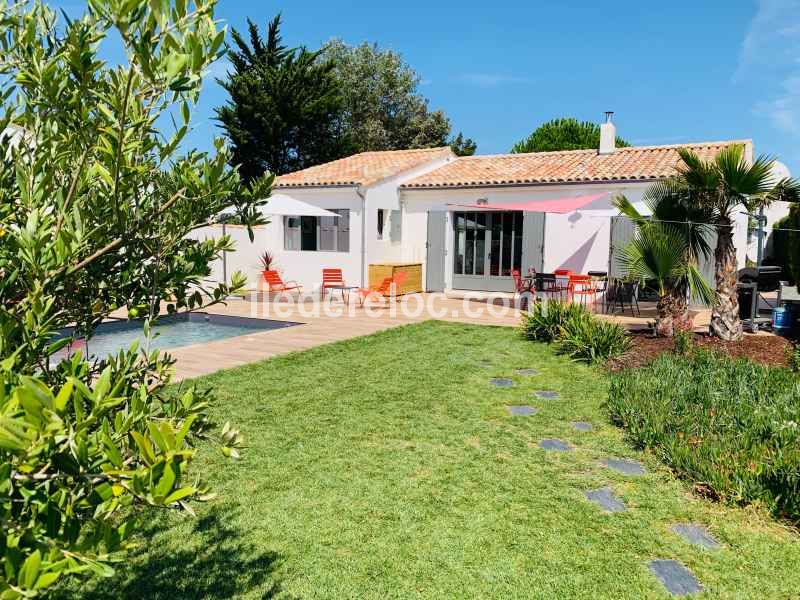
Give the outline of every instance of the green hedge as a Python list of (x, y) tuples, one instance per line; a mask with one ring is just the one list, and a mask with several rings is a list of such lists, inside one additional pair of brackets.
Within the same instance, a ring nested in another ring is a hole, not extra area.
[(625, 371), (613, 377), (609, 395), (608, 406), (612, 419), (625, 428), (636, 443), (651, 450), (679, 473), (724, 500), (735, 504), (760, 503), (777, 515), (796, 521), (800, 520), (800, 384), (796, 376), (787, 369), (767, 368), (742, 359), (736, 360), (699, 350), (688, 356), (664, 355), (645, 368)]

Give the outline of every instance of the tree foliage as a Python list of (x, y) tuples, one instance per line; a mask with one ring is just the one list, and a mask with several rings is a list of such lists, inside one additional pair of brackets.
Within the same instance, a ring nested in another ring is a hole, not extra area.
[[(515, 144), (511, 149), (511, 153), (523, 153), (587, 149), (599, 149), (600, 137), (600, 126), (589, 121), (580, 122), (574, 118), (558, 118), (542, 124), (527, 137)], [(616, 136), (616, 147), (622, 147), (631, 146), (628, 142)]]
[[(4, 575), (0, 582), (0, 598), (32, 597), (45, 592), (61, 577), (87, 572), (109, 575), (111, 563), (122, 559), (134, 529), (132, 517), (143, 507), (186, 508), (206, 495), (205, 486), (188, 470), (198, 439), (212, 440), (233, 457), (241, 436), (227, 424), (218, 431), (206, 416), (210, 394), (192, 387), (166, 394), (173, 360), (135, 345), (110, 358), (88, 359), (77, 353), (64, 360), (67, 345), (91, 335), (97, 325), (118, 309), (145, 316), (146, 334), (162, 306), (171, 312), (209, 306), (244, 286), (244, 276), (235, 274), (230, 284), (207, 289), (202, 280), (210, 274), (209, 264), (232, 246), (229, 237), (199, 242), (188, 235), (227, 209), (248, 225), (259, 221), (259, 206), (269, 194), (271, 175), (243, 184), (237, 171), (226, 167), (229, 157), (217, 139), (215, 155), (177, 151), (189, 127), (204, 71), (222, 53), (224, 34), (213, 19), (214, 0), (197, 0), (190, 9), (185, 1), (89, 0), (89, 10), (81, 19), (59, 23), (54, 12), (38, 1), (0, 4), (0, 126), (3, 148), (0, 164), (0, 510), (4, 524), (0, 544)], [(110, 36), (121, 46), (125, 58), (113, 66), (100, 59), (100, 49)], [(73, 334), (58, 333), (72, 323)], [(176, 124), (169, 132), (162, 127), (171, 120)]]
[(724, 148), (711, 160), (705, 161), (689, 149), (678, 149), (682, 162), (674, 179), (675, 183), (686, 190), (687, 204), (703, 215), (702, 221), (713, 225), (717, 232), (717, 242), (714, 250), (716, 299), (713, 306), (710, 330), (712, 334), (726, 340), (739, 339), (742, 335), (737, 293), (738, 271), (733, 235), (735, 212), (743, 207), (750, 213), (777, 200), (796, 201), (800, 198), (800, 184), (795, 180), (787, 178), (776, 181), (773, 175), (774, 159), (762, 155), (753, 160), (749, 160), (742, 145), (736, 144)]
[(237, 30), (232, 30), (233, 45), (228, 54), (234, 70), (225, 80), (218, 81), (231, 97), (225, 105), (216, 109), (217, 117), (232, 145), (234, 164), (240, 165), (241, 174), (249, 180), (267, 171), (282, 174), (333, 160), (352, 153), (348, 132), (342, 121), (343, 94), (333, 61), (322, 56), (320, 51), (310, 51), (305, 48), (288, 48), (283, 45), (280, 33), (281, 18), (279, 14), (269, 23), (266, 41), (262, 37), (257, 26), (248, 19), (248, 41)]
[(451, 140), (449, 145), (454, 153), (458, 156), (470, 156), (474, 155), (477, 149), (477, 144), (470, 138), (465, 138), (460, 131), (457, 136)]
[(794, 283), (800, 282), (800, 205), (794, 203), (785, 217), (775, 222), (771, 236), (771, 252), (770, 261), (782, 268), (781, 278)]
[[(344, 99), (344, 118), (345, 126), (358, 152), (447, 146), (451, 128), (449, 119), (442, 110), (430, 111), (427, 100), (419, 91), (421, 78), (403, 59), (397, 52), (381, 49), (375, 44), (365, 43), (352, 47), (335, 38), (323, 47), (324, 56), (335, 65), (335, 71)], [(474, 152), (474, 141), (464, 139), (462, 134), (457, 147)]]

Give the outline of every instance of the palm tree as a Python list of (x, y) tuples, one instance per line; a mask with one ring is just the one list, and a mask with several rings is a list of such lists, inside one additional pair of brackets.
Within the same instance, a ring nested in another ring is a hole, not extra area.
[(633, 278), (650, 282), (658, 296), (656, 326), (656, 336), (673, 337), (677, 323), (686, 323), (690, 296), (707, 304), (712, 302), (714, 292), (703, 279), (698, 266), (699, 255), (711, 253), (705, 238), (707, 227), (688, 221), (686, 206), (679, 201), (684, 197), (682, 189), (669, 183), (659, 183), (647, 190), (645, 200), (653, 215), (650, 219), (642, 216), (623, 195), (614, 199), (615, 206), (625, 215), (633, 220), (637, 227), (636, 238), (622, 250), (619, 260), (625, 272)]
[(714, 250), (716, 297), (713, 305), (710, 332), (724, 340), (735, 340), (742, 337), (742, 329), (738, 306), (736, 249), (733, 242), (734, 213), (742, 206), (750, 213), (776, 200), (796, 201), (800, 196), (800, 186), (797, 181), (789, 178), (776, 181), (772, 175), (774, 160), (763, 155), (751, 162), (746, 159), (743, 145), (733, 145), (722, 149), (712, 161), (704, 161), (688, 149), (678, 149), (683, 164), (678, 167), (678, 173), (672, 184), (685, 191), (687, 205), (704, 216), (703, 221), (713, 225), (717, 232), (717, 242)]

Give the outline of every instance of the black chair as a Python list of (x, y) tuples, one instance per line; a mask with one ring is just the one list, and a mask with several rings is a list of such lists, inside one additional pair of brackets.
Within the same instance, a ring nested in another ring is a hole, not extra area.
[(547, 296), (558, 295), (560, 300), (561, 295), (561, 291), (555, 274), (551, 273), (536, 273), (535, 280), (535, 290), (537, 293), (541, 293)]
[[(632, 316), (641, 316), (640, 308), (638, 302), (639, 283), (619, 280), (613, 280), (608, 282), (606, 290), (606, 310), (611, 305), (613, 313), (618, 305), (624, 315), (626, 302), (630, 308)], [(634, 306), (636, 310), (636, 314), (634, 314)]]

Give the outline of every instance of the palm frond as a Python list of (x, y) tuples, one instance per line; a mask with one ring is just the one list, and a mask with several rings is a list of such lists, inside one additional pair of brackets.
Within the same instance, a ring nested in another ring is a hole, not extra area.
[(719, 175), (713, 163), (706, 163), (694, 152), (686, 148), (679, 148), (677, 151), (683, 163), (677, 167), (679, 175), (678, 176), (686, 185), (697, 193), (701, 197), (705, 194), (717, 190), (719, 186)]
[(774, 159), (765, 155), (758, 156), (752, 164), (748, 164), (744, 154), (743, 145), (733, 145), (725, 148), (719, 152), (715, 158), (714, 163), (719, 171), (721, 183), (729, 199), (728, 204), (747, 203), (749, 197), (767, 193), (772, 186), (772, 180), (771, 175), (774, 163)]
[(800, 180), (788, 177), (780, 180), (764, 195), (763, 202), (766, 205), (776, 201), (796, 202), (800, 202)]
[(693, 301), (709, 306), (713, 304), (716, 298), (716, 290), (708, 284), (704, 278), (702, 273), (696, 264), (689, 264), (686, 269), (685, 276), (691, 297)]
[(686, 264), (686, 243), (684, 238), (673, 230), (664, 227), (658, 224), (649, 224), (639, 228), (636, 236), (632, 242), (622, 249), (618, 261), (623, 271), (632, 277), (643, 280), (654, 280), (658, 287), (658, 291), (660, 295), (678, 279), (683, 276)]
[(613, 206), (619, 210), (621, 214), (627, 217), (638, 225), (646, 223), (646, 218), (639, 213), (632, 203), (628, 200), (626, 196), (619, 194), (612, 199)]

